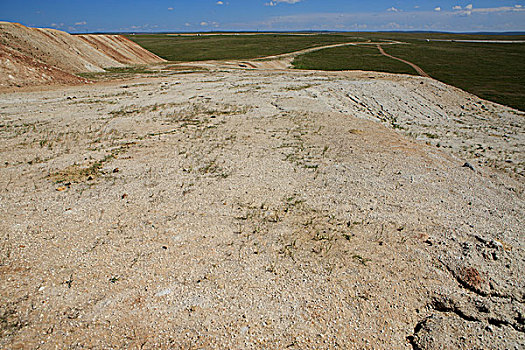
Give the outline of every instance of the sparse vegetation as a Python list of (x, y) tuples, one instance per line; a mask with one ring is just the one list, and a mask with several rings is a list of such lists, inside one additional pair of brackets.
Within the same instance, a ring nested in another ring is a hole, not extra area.
[(371, 259), (362, 257), (361, 255), (355, 254), (351, 257), (355, 260), (366, 267), (367, 263), (371, 261)]
[(84, 182), (89, 180), (93, 180), (102, 174), (101, 170), (105, 164), (114, 158), (116, 154), (112, 153), (99, 160), (90, 162), (86, 165), (74, 164), (62, 170), (53, 173), (48, 176), (53, 182), (57, 183), (77, 183)]
[(92, 80), (108, 80), (124, 78), (128, 78), (136, 75), (143, 74), (152, 74), (156, 72), (145, 66), (127, 66), (125, 67), (113, 67), (105, 68), (105, 72), (96, 72), (78, 73), (77, 75), (84, 78)]
[(313, 86), (313, 84), (306, 84), (304, 85), (298, 85), (290, 86), (285, 88), (286, 91), (299, 91), (307, 89)]
[[(482, 318), (471, 325), (492, 329), (483, 332), (511, 339), (520, 324), (508, 302), (521, 295), (520, 252), (520, 183), (492, 170), (483, 171), (470, 159), (477, 172), (461, 167), (462, 162), (393, 131), (394, 123), (412, 128), (420, 137), (453, 145), (453, 153), (482, 160), (492, 146), (499, 159), (520, 160), (521, 120), (505, 108), (488, 104), (483, 111), (477, 99), (439, 84), (400, 83), (400, 79), (347, 79), (347, 74), (277, 73), (215, 70), (204, 74), (112, 84), (5, 95), (0, 130), (3, 156), (0, 173), (3, 216), (0, 261), (5, 285), (0, 320), (4, 347), (19, 344), (36, 347), (48, 342), (66, 348), (94, 339), (93, 347), (141, 348), (225, 345), (230, 348), (255, 347), (281, 348), (366, 347), (377, 343), (406, 348), (406, 333), (421, 319), (440, 311), (430, 307), (434, 293), (468, 298), (458, 303)], [(465, 294), (459, 281), (477, 282), (471, 275), (456, 269), (458, 255), (464, 267), (477, 269), (483, 294)], [(491, 325), (487, 317), (508, 320), (504, 328)], [(345, 84), (353, 84), (355, 103), (348, 100)], [(476, 311), (479, 300), (487, 299), (491, 310)], [(448, 311), (441, 316), (462, 322), (466, 320)], [(78, 326), (90, 319), (100, 320), (87, 329)], [(466, 109), (448, 103), (452, 94)], [(406, 89), (409, 99), (394, 93), (400, 88)], [(383, 125), (369, 120), (380, 114)], [(298, 92), (285, 88), (310, 86)], [(244, 88), (248, 95), (234, 94)], [(464, 144), (465, 154), (456, 150)], [(464, 124), (453, 124), (460, 117)]]

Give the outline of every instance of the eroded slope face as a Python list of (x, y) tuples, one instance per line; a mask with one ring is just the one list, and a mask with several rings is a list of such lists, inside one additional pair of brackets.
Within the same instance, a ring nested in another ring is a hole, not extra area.
[(1, 43), (27, 56), (38, 60), (50, 66), (61, 69), (70, 73), (91, 72), (102, 72), (104, 67), (118, 67), (124, 65), (107, 56), (82, 40), (65, 32), (51, 29), (30, 28), (19, 24), (3, 22), (0, 25), (0, 39)]
[(134, 65), (159, 63), (160, 62), (164, 62), (165, 60), (141, 47), (141, 46), (120, 35), (78, 35), (77, 37), (88, 43), (92, 46), (103, 52), (107, 55), (120, 63)]
[(62, 31), (50, 29), (30, 28), (16, 23), (0, 22), (0, 87), (36, 85), (70, 84), (84, 81), (73, 74), (89, 72), (103, 72), (106, 67), (122, 67), (126, 65), (137, 65), (164, 62), (163, 59), (153, 54), (127, 39), (118, 35), (92, 35), (74, 36)]
[(86, 83), (87, 80), (64, 71), (45, 64), (39, 61), (21, 53), (7, 46), (0, 44), (0, 88), (11, 87), (18, 87), (30, 85), (44, 85), (67, 84), (79, 84)]
[[(458, 119), (476, 133), (482, 119), (499, 129), (502, 119), (516, 131), (506, 144), (489, 135), (483, 141), (503, 152), (523, 146), (523, 114), (482, 101), (426, 79), (363, 74), (274, 73), (232, 71), (191, 74), (118, 86), (94, 86), (43, 93), (5, 94), (0, 96), (1, 131), (0, 205), (2, 339), (2, 346), (51, 344), (55, 346), (173, 348), (423, 348), (518, 348), (523, 342), (523, 252), (522, 221), (524, 214), (522, 179), (511, 169), (498, 172), (479, 164), (459, 147), (447, 149), (418, 141), (391, 127), (391, 120), (379, 121), (394, 108), (404, 109), (416, 127), (433, 117), (424, 130), (435, 133), (444, 131), (450, 120)], [(441, 102), (453, 96), (456, 102), (473, 110), (477, 118), (457, 115), (459, 107)], [(408, 91), (400, 103), (395, 105), (392, 91)], [(448, 140), (444, 132), (430, 142)], [(462, 166), (468, 159), (476, 171)], [(474, 109), (483, 102), (487, 109)]]

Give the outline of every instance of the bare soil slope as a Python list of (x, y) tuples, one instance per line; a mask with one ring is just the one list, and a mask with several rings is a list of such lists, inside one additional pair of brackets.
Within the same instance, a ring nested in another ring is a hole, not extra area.
[(87, 80), (44, 63), (7, 46), (0, 44), (0, 87), (19, 87), (29, 85), (73, 84), (87, 83)]
[(132, 65), (157, 63), (165, 61), (165, 60), (154, 54), (146, 50), (139, 45), (121, 35), (78, 35), (77, 37), (99, 50), (120, 63)]
[[(160, 62), (165, 61), (132, 42), (118, 35), (109, 35), (98, 38), (92, 38), (92, 36), (74, 36), (62, 31), (51, 29), (30, 28), (16, 23), (0, 22), (0, 55), (4, 57), (0, 63), (0, 86), (20, 86), (40, 84), (62, 83), (69, 80), (64, 78), (64, 73), (74, 74), (84, 72), (103, 72), (105, 67), (121, 67), (128, 64), (140, 64)], [(46, 77), (42, 77), (41, 68), (45, 66), (49, 67)], [(58, 74), (57, 69), (63, 72)], [(14, 78), (8, 78), (9, 74)]]
[(524, 113), (494, 104), (427, 78), (368, 73), (277, 72), (224, 69), (116, 84), (73, 87), (45, 92), (0, 94), (0, 348), (60, 348), (225, 349), (521, 349), (525, 341), (525, 261), (523, 227), (525, 212), (523, 173)]

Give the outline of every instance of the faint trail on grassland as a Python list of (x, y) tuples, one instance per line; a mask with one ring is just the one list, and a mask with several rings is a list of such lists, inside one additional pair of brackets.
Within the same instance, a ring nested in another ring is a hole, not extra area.
[[(366, 46), (376, 45), (378, 46), (383, 45), (406, 44), (398, 41), (376, 42), (369, 41), (360, 41), (335, 44), (319, 46), (300, 50), (281, 54), (266, 56), (239, 61), (240, 60), (214, 60), (194, 62), (184, 62), (184, 64), (192, 63), (198, 66), (207, 66), (211, 67), (220, 65), (233, 66), (242, 68), (257, 69), (273, 69), (284, 70), (291, 69), (292, 63), (297, 56), (317, 51), (333, 48), (348, 46), (368, 45)], [(423, 75), (429, 77), (420, 68), (415, 66), (423, 72)]]
[[(369, 41), (364, 41), (350, 42), (335, 44), (326, 45), (314, 47), (286, 53), (256, 58), (253, 60), (261, 60), (280, 59), (284, 58), (293, 57), (304, 54), (322, 50), (346, 46), (369, 45), (378, 44), (367, 40)], [(390, 41), (388, 42), (380, 43), (385, 45), (396, 44), (401, 44), (401, 42), (395, 41)]]
[(378, 44), (376, 45), (381, 54), (385, 56), (399, 61), (409, 65), (416, 70), (417, 73), (422, 76), (430, 78), (430, 76), (423, 70), (420, 67), (413, 63), (397, 57), (391, 55), (386, 53), (381, 46), (381, 45)]

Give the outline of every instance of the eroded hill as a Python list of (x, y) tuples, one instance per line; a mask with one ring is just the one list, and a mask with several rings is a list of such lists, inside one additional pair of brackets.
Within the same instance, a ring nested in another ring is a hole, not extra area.
[(87, 81), (74, 75), (78, 73), (89, 72), (103, 72), (106, 67), (121, 67), (128, 65), (159, 63), (164, 60), (144, 49), (138, 45), (119, 35), (87, 35), (75, 36), (62, 31), (52, 29), (30, 28), (16, 23), (0, 22), (0, 87), (39, 85), (49, 85), (65, 83), (79, 83)]

